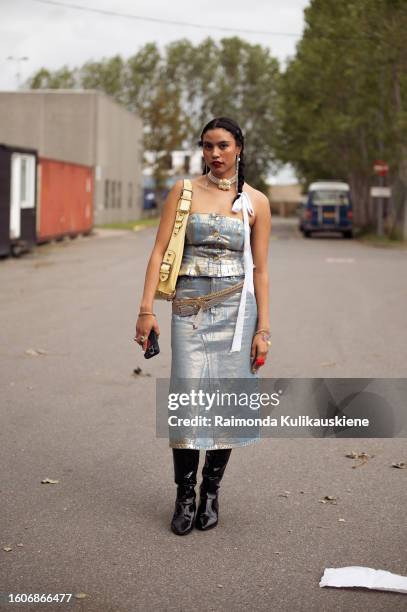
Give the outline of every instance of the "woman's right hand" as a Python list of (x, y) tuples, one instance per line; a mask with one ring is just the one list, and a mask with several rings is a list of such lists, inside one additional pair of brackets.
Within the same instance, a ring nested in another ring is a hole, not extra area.
[[(153, 328), (159, 337), (160, 333), (158, 324), (154, 315), (145, 315), (141, 316), (139, 315), (136, 325), (136, 334), (134, 339), (142, 348), (145, 353), (147, 349), (148, 336)], [(140, 339), (144, 337), (143, 341)]]

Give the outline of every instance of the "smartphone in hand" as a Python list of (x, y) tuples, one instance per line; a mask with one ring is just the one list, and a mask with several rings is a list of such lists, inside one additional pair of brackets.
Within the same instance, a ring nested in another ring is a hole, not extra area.
[(145, 354), (144, 352), (144, 356), (147, 360), (148, 359), (158, 354), (159, 354), (160, 350), (158, 342), (158, 338), (157, 334), (154, 329), (151, 329), (147, 342), (147, 348)]

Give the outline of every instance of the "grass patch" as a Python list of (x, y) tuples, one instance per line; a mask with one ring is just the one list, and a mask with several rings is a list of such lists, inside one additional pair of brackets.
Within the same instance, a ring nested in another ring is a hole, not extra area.
[(133, 230), (135, 226), (136, 228), (146, 227), (153, 227), (158, 225), (160, 220), (159, 216), (154, 217), (150, 217), (128, 222), (123, 222), (109, 223), (97, 225), (94, 227), (104, 229), (110, 229)]
[(398, 236), (386, 236), (380, 237), (376, 234), (371, 232), (365, 232), (356, 238), (361, 242), (371, 246), (375, 246), (385, 248), (407, 248), (407, 241), (403, 240)]

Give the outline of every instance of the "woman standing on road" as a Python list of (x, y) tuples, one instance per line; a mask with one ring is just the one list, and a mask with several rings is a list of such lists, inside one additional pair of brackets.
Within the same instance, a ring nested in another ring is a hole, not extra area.
[[(204, 174), (192, 181), (192, 201), (186, 229), (185, 245), (172, 308), (171, 335), (172, 360), (171, 369), (171, 383), (178, 378), (216, 380), (220, 378), (258, 378), (257, 370), (264, 364), (270, 344), (269, 291), (267, 262), (271, 220), (269, 201), (265, 195), (248, 185), (244, 179), (244, 139), (241, 129), (235, 121), (222, 117), (213, 119), (203, 129), (200, 142), (205, 163)], [(186, 535), (195, 526), (202, 531), (215, 527), (218, 521), (218, 491), (232, 448), (256, 442), (260, 436), (225, 439), (220, 428), (211, 431), (211, 436), (202, 436), (199, 428), (189, 430), (188, 437), (177, 437), (170, 429), (170, 445), (172, 449), (177, 496), (171, 528), (178, 535)], [(177, 205), (183, 186), (183, 181), (177, 181), (171, 190), (163, 207), (154, 247), (148, 263), (135, 339), (145, 351), (148, 336), (152, 328), (159, 334), (159, 327), (153, 312), (154, 295), (158, 284), (160, 266), (172, 233)], [(181, 300), (226, 290), (226, 295), (217, 296), (209, 309), (186, 315), (178, 306)], [(197, 511), (195, 489), (200, 449), (206, 450), (200, 489), (200, 501)]]

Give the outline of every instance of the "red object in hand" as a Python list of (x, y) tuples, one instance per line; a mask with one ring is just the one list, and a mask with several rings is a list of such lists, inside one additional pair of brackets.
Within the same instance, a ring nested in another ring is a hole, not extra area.
[(260, 366), (264, 365), (265, 361), (265, 358), (263, 357), (258, 357), (255, 362), (255, 366)]

